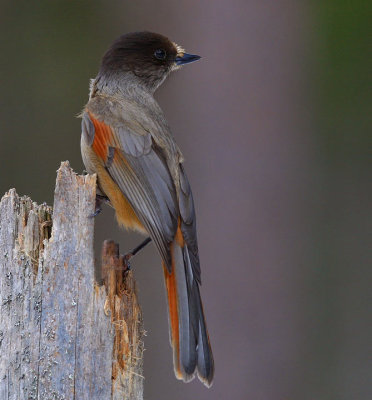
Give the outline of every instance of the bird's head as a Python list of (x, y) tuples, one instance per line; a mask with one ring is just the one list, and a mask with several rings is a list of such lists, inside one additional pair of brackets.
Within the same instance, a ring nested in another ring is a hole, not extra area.
[(160, 34), (148, 32), (136, 32), (123, 35), (116, 40), (105, 54), (102, 60), (99, 76), (120, 75), (124, 76), (128, 79), (132, 78), (152, 92), (156, 90), (169, 74), (170, 72), (179, 68), (183, 65), (200, 59), (200, 56), (186, 53), (184, 49)]

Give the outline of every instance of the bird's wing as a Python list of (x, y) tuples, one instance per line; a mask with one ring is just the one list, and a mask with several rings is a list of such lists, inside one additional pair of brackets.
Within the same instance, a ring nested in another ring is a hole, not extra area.
[(112, 127), (97, 119), (90, 113), (85, 112), (83, 116), (82, 129), (97, 156), (102, 160), (107, 171), (127, 199), (138, 217), (152, 238), (169, 270), (171, 269), (170, 244), (173, 240), (177, 230), (179, 215), (179, 209), (175, 187), (162, 151), (154, 142), (150, 133), (145, 132), (137, 133), (125, 125)]
[(117, 185), (132, 207), (136, 215), (153, 239), (164, 262), (164, 274), (167, 289), (171, 344), (173, 348), (175, 372), (178, 378), (188, 381), (195, 375), (196, 370), (201, 380), (210, 387), (213, 377), (214, 364), (199, 291), (200, 271), (197, 242), (194, 204), (191, 189), (182, 164), (178, 165), (179, 187), (178, 194), (167, 164), (164, 152), (153, 140), (151, 134), (145, 131), (136, 132), (125, 124), (111, 126), (96, 118), (93, 114), (85, 112), (83, 116), (82, 127), (85, 142), (89, 145), (100, 160), (111, 178)]
[(199, 284), (201, 281), (201, 275), (197, 241), (196, 222), (196, 217), (193, 198), (191, 188), (182, 164), (181, 163), (179, 172), (180, 180), (179, 202), (180, 218), (180, 226), (183, 237), (187, 245), (192, 268), (193, 276)]

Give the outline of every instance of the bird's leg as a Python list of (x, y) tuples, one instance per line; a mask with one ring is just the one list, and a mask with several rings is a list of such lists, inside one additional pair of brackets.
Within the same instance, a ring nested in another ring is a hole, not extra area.
[(96, 211), (88, 216), (91, 218), (92, 218), (98, 215), (102, 210), (102, 203), (106, 202), (109, 203), (109, 198), (106, 196), (98, 194), (96, 194), (95, 210)]
[(124, 261), (128, 269), (130, 269), (131, 268), (130, 263), (130, 259), (133, 257), (144, 248), (147, 244), (151, 242), (153, 240), (149, 237), (148, 237), (136, 247), (131, 251), (127, 253), (122, 257), (124, 257)]

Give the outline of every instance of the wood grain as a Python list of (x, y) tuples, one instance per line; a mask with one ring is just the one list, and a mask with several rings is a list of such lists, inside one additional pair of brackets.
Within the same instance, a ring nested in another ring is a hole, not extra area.
[(44, 400), (91, 399), (143, 399), (142, 359), (143, 349), (143, 336), (142, 315), (137, 299), (133, 275), (118, 267), (120, 259), (117, 244), (104, 245), (103, 264), (106, 275), (104, 286), (99, 286), (94, 280), (94, 258), (93, 253), (94, 219), (89, 217), (94, 212), (96, 189), (96, 176), (78, 176), (70, 168), (68, 162), (64, 162), (58, 170), (53, 209), (45, 204), (39, 206), (26, 197), (19, 197), (14, 189), (5, 194), (0, 203), (0, 399), (40, 399)]

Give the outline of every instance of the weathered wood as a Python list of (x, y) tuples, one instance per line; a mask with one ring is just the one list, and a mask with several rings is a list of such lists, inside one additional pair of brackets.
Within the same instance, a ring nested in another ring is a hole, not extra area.
[(102, 275), (107, 292), (107, 298), (105, 306), (105, 310), (111, 314), (112, 319), (115, 329), (114, 342), (113, 365), (112, 369), (114, 393), (113, 399), (117, 400), (122, 399), (139, 399), (143, 397), (143, 353), (144, 349), (143, 336), (144, 335), (141, 310), (137, 298), (137, 292), (135, 282), (132, 271), (128, 271), (125, 257), (119, 254), (119, 248), (117, 244), (112, 241), (105, 241), (103, 246), (102, 255)]
[(96, 188), (96, 176), (76, 176), (65, 161), (58, 170), (53, 212), (47, 205), (38, 205), (25, 197), (20, 198), (12, 188), (0, 201), (0, 399), (40, 399), (44, 400), (75, 399), (143, 399), (142, 361), (143, 345), (143, 332), (141, 312), (136, 298), (135, 285), (132, 274), (116, 268), (121, 263), (117, 246), (111, 243), (104, 247), (103, 262), (106, 273), (105, 286), (99, 287), (94, 280), (93, 234), (94, 230), (94, 219), (88, 216), (94, 212)]

